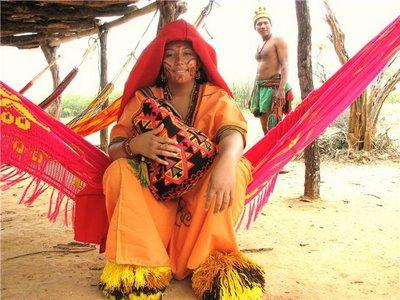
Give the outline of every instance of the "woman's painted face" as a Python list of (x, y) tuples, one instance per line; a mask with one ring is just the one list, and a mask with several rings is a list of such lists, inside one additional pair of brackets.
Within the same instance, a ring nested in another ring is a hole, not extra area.
[(185, 41), (175, 41), (167, 44), (165, 50), (163, 61), (163, 66), (165, 74), (167, 78), (169, 83), (186, 83), (194, 80), (197, 70), (199, 66), (198, 58), (192, 47), (190, 43)]

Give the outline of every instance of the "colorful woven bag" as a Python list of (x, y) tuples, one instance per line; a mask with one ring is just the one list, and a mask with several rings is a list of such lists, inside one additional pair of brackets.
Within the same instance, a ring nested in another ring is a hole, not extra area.
[(157, 200), (162, 201), (175, 200), (192, 188), (205, 173), (211, 165), (214, 159), (216, 153), (215, 146), (209, 138), (202, 132), (192, 127), (187, 126), (181, 119), (173, 107), (163, 99), (146, 98), (142, 104), (142, 109), (132, 117), (134, 135), (138, 135), (154, 129), (164, 123), (164, 130), (158, 135), (166, 136), (177, 141), (177, 147), (181, 149), (180, 157), (161, 157), (168, 162), (168, 165), (163, 165), (142, 156), (137, 157), (129, 161), (131, 166), (135, 169), (143, 185), (147, 185)]

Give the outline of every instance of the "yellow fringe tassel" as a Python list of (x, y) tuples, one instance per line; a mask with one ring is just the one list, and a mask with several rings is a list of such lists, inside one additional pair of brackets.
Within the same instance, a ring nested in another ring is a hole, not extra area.
[(139, 164), (139, 176), (140, 180), (144, 186), (148, 186), (150, 182), (148, 169), (147, 164), (144, 157), (142, 155), (141, 160), (141, 161)]
[(157, 300), (162, 299), (162, 294), (163, 293), (159, 292), (158, 293), (150, 295), (148, 295), (141, 293), (140, 295), (132, 294), (129, 295), (129, 300), (141, 300), (145, 299), (148, 300)]
[(129, 165), (133, 168), (142, 186), (148, 186), (150, 182), (148, 171), (148, 167), (146, 162), (145, 157), (141, 156), (140, 161), (139, 163), (137, 160), (137, 158), (129, 159), (128, 161)]
[(202, 298), (208, 298), (224, 300), (239, 300), (243, 299), (250, 300), (254, 300), (261, 299), (264, 292), (264, 272), (261, 267), (248, 259), (239, 252), (233, 253), (223, 253), (215, 251), (207, 258), (205, 262), (201, 264), (199, 268), (194, 271), (192, 279), (192, 287), (197, 297)]
[[(162, 293), (168, 285), (172, 276), (170, 267), (148, 267), (129, 265), (125, 265), (107, 261), (100, 278), (100, 284), (105, 295), (112, 298), (115, 291), (119, 291), (121, 293), (130, 296), (126, 299), (147, 299), (151, 300), (156, 299), (160, 299)], [(149, 295), (140, 293), (136, 293), (144, 288), (157, 291), (158, 292)]]

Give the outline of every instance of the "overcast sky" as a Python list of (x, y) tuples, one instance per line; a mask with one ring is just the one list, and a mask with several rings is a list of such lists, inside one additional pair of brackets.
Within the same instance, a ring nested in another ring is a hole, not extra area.
[[(217, 0), (219, 5), (215, 5), (211, 13), (206, 20), (206, 26), (199, 31), (216, 48), (220, 71), (227, 82), (252, 82), (255, 74), (256, 64), (254, 53), (260, 38), (254, 30), (252, 20), (256, 7), (260, 4), (266, 6), (273, 22), (273, 33), (285, 38), (289, 46), (290, 75), (289, 79), (296, 91), (298, 87), (297, 80), (297, 25), (294, 0)], [(395, 0), (331, 0), (332, 7), (346, 35), (346, 46), (351, 56), (400, 14), (400, 2)], [(30, 80), (47, 64), (40, 49), (22, 50), (12, 47), (0, 47), (1, 55), (1, 64), (0, 79), (18, 90)], [(125, 61), (126, 55), (133, 50), (154, 13), (134, 20), (110, 31), (108, 38), (109, 79), (113, 78)], [(327, 37), (330, 29), (324, 20), (325, 9), (322, 0), (309, 0), (312, 22), (313, 51), (315, 56), (320, 45), (325, 46), (323, 61), (333, 71), (339, 67), (336, 55)], [(81, 67), (77, 76), (65, 93), (78, 93), (91, 96), (97, 94), (99, 82), (99, 57), (97, 49)], [(59, 50), (59, 65), (62, 78), (80, 61), (90, 38), (86, 37), (62, 45)], [(49, 71), (25, 94), (37, 103), (50, 93), (52, 89), (51, 75)], [(208, 0), (188, 0), (188, 12), (181, 17), (192, 23), (195, 21)], [(137, 55), (155, 35), (158, 18), (157, 15), (138, 50)], [(117, 83), (117, 89), (122, 89), (128, 73), (133, 65), (133, 60), (126, 72), (122, 74)], [(149, 1), (140, 1), (141, 6), (147, 5)]]

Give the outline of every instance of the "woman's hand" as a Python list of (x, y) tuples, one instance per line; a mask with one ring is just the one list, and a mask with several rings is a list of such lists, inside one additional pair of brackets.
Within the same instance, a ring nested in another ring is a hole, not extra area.
[(129, 146), (134, 154), (140, 154), (157, 162), (161, 164), (168, 165), (167, 161), (160, 158), (159, 156), (170, 157), (177, 157), (180, 152), (180, 148), (176, 147), (178, 143), (174, 140), (167, 137), (159, 137), (158, 134), (163, 130), (164, 126), (162, 123), (160, 126), (152, 130), (142, 134), (135, 137), (130, 141)]
[(206, 201), (205, 208), (207, 211), (210, 208), (212, 200), (216, 197), (214, 209), (214, 214), (222, 211), (231, 205), (235, 194), (236, 172), (236, 160), (228, 155), (222, 156), (217, 158), (216, 164), (212, 172), (207, 193), (206, 197)]

